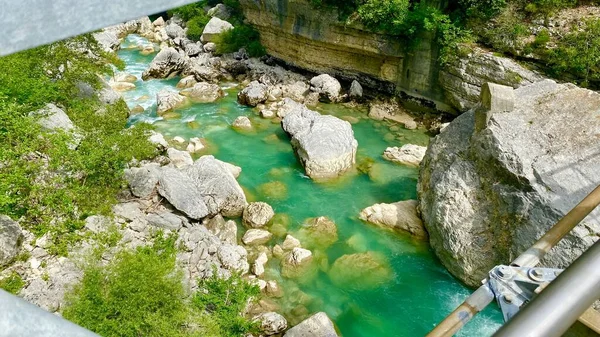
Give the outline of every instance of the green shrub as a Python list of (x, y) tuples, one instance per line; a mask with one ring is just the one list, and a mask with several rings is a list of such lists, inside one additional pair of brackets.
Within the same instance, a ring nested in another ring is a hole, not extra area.
[(533, 0), (532, 2), (528, 3), (524, 8), (525, 11), (532, 14), (541, 14), (548, 15), (558, 10), (575, 6), (578, 2), (578, 0)]
[(120, 336), (126, 337), (133, 336), (204, 336), (201, 331), (191, 331), (187, 328), (193, 315), (186, 304), (181, 272), (177, 271), (175, 261), (174, 236), (166, 239), (158, 239), (153, 246), (141, 247), (134, 251), (120, 251), (105, 268), (94, 263), (85, 268), (83, 279), (67, 296), (67, 303), (63, 313), (64, 317), (105, 337)]
[(264, 48), (260, 43), (260, 36), (257, 30), (250, 26), (246, 25), (238, 26), (233, 29), (219, 35), (216, 42), (217, 48), (217, 53), (222, 54), (230, 53), (238, 51), (241, 48), (246, 48), (246, 50), (251, 57), (260, 57), (266, 53)]
[(369, 28), (396, 34), (400, 33), (401, 28), (408, 14), (409, 6), (409, 0), (368, 0), (358, 8), (358, 15), (361, 21)]
[(230, 337), (235, 337), (244, 336), (250, 333), (258, 333), (258, 328), (257, 323), (250, 321), (239, 314), (244, 311), (250, 300), (255, 299), (261, 293), (258, 287), (250, 284), (244, 280), (237, 274), (232, 275), (229, 279), (225, 280), (217, 277), (215, 271), (212, 277), (199, 281), (199, 286), (200, 290), (196, 293), (193, 299), (193, 303), (196, 308), (206, 311), (213, 317), (220, 327), (223, 336)]
[[(24, 217), (23, 225), (38, 236), (50, 231), (54, 246), (49, 248), (52, 253), (65, 255), (69, 244), (79, 238), (74, 232), (83, 226), (83, 219), (89, 214), (108, 213), (123, 182), (123, 169), (132, 158), (145, 159), (154, 156), (156, 150), (146, 139), (147, 125), (126, 130), (128, 110), (123, 101), (103, 108), (97, 97), (86, 97), (80, 93), (79, 85), (83, 82), (99, 88), (101, 84), (97, 74), (113, 72), (108, 63), (115, 59), (103, 52), (89, 34), (71, 39), (0, 58), (0, 66), (3, 70), (0, 74), (0, 137), (7, 145), (0, 148), (0, 213), (16, 218)], [(73, 144), (72, 136), (62, 133), (47, 133), (40, 129), (35, 118), (29, 116), (30, 112), (40, 108), (49, 102), (62, 107), (84, 137), (75, 151), (69, 146)], [(101, 57), (93, 59), (76, 49), (84, 48)]]
[(193, 18), (186, 23), (187, 31), (187, 37), (192, 40), (199, 41), (203, 32), (204, 28), (210, 19), (207, 15), (201, 15)]
[(507, 5), (507, 0), (459, 0), (459, 6), (460, 10), (465, 17), (469, 19), (476, 19), (487, 20), (499, 14)]
[(19, 274), (15, 272), (12, 272), (11, 274), (4, 278), (0, 280), (0, 289), (2, 289), (12, 294), (17, 295), (24, 286), (25, 284), (23, 280)]
[(558, 76), (562, 76), (569, 74), (576, 76), (583, 86), (587, 86), (594, 82), (600, 81), (600, 19), (587, 21), (585, 27), (582, 31), (577, 32), (573, 32), (565, 36), (557, 42), (557, 47), (548, 53), (548, 65), (553, 73)]

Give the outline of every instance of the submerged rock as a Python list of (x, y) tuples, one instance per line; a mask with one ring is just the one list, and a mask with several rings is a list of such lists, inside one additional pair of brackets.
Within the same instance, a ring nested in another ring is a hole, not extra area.
[(285, 333), (284, 337), (339, 337), (332, 322), (329, 318), (326, 313), (320, 312), (316, 314), (303, 321), (294, 327), (290, 329)]
[(205, 82), (195, 83), (191, 88), (186, 88), (179, 93), (184, 96), (189, 97), (191, 101), (199, 103), (206, 103), (213, 102), (224, 96), (223, 90), (217, 84), (213, 84)]
[(340, 99), (341, 86), (338, 80), (331, 76), (327, 74), (323, 74), (312, 78), (310, 82), (311, 86), (310, 89), (320, 95), (320, 100), (327, 102), (338, 102)]
[[(452, 274), (469, 285), (476, 286), (494, 266), (507, 263), (527, 249), (555, 223), (600, 183), (598, 172), (600, 162), (598, 141), (590, 141), (591, 135), (600, 135), (600, 120), (598, 116), (600, 94), (568, 84), (558, 84), (548, 79), (516, 90), (492, 84), (484, 85), (481, 108), (472, 110), (460, 116), (433, 140), (422, 163), (418, 188), (421, 213), (430, 236), (431, 246), (441, 261)], [(600, 231), (600, 213), (597, 209), (561, 241), (542, 261), (543, 266), (564, 268), (595, 242)]]
[(426, 153), (427, 149), (426, 147), (411, 144), (407, 144), (400, 147), (390, 147), (386, 149), (383, 155), (384, 159), (400, 164), (412, 167), (418, 167)]
[(226, 21), (222, 20), (217, 17), (213, 17), (206, 25), (201, 36), (201, 40), (203, 43), (210, 42), (215, 42), (217, 36), (225, 32), (234, 28), (233, 25)]
[(424, 239), (427, 238), (427, 233), (423, 224), (418, 214), (417, 207), (419, 203), (415, 200), (408, 200), (390, 204), (381, 203), (373, 205), (362, 210), (359, 216), (360, 219), (369, 223), (396, 230), (407, 232), (415, 237)]
[(390, 281), (393, 277), (393, 273), (387, 261), (383, 255), (373, 252), (344, 255), (336, 260), (333, 264), (329, 272), (329, 276), (334, 284), (341, 287), (349, 287), (365, 289), (376, 288)]
[(319, 217), (307, 220), (300, 230), (298, 232), (298, 236), (303, 243), (310, 248), (314, 247), (325, 248), (330, 246), (338, 240), (337, 226), (332, 220), (326, 217)]
[(302, 106), (290, 104), (291, 110), (283, 119), (282, 126), (285, 131), (292, 136), (291, 143), (308, 176), (314, 179), (333, 178), (338, 176), (353, 166), (356, 160), (356, 154), (358, 143), (355, 139), (351, 124), (333, 116), (321, 115)]
[(274, 216), (274, 212), (272, 207), (268, 204), (263, 202), (255, 202), (249, 204), (246, 208), (243, 213), (243, 224), (248, 227), (255, 228), (260, 228), (266, 226), (271, 220)]
[(23, 236), (21, 228), (18, 223), (14, 221), (6, 215), (0, 215), (0, 267), (8, 264), (14, 260), (18, 254), (23, 240)]
[(266, 102), (268, 97), (268, 87), (265, 85), (257, 81), (253, 81), (241, 91), (239, 92), (238, 97), (238, 102), (241, 104), (250, 106), (254, 107), (261, 103)]

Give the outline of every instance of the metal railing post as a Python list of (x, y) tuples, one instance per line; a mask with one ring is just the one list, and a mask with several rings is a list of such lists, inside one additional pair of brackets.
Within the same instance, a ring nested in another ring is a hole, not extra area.
[[(529, 249), (514, 260), (512, 266), (529, 267), (533, 267), (567, 234), (575, 227), (600, 204), (600, 185), (589, 194), (576, 206), (560, 220), (543, 236)], [(494, 296), (490, 299), (482, 295), (484, 292), (482, 288), (488, 289), (487, 280), (485, 280), (482, 286), (478, 289), (429, 333), (426, 337), (451, 337), (457, 332), (492, 301)]]
[(539, 295), (530, 303), (525, 306), (496, 333), (493, 337), (512, 337), (516, 336), (529, 337), (561, 337), (569, 328), (600, 296), (600, 241), (597, 242), (563, 272)]

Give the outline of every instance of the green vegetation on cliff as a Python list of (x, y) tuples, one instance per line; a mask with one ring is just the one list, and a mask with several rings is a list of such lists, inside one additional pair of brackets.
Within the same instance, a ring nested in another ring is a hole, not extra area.
[[(50, 232), (52, 244), (51, 253), (66, 254), (68, 244), (77, 239), (76, 230), (82, 228), (84, 218), (91, 214), (108, 213), (122, 184), (123, 169), (132, 158), (145, 159), (154, 155), (155, 149), (146, 139), (146, 127), (141, 126), (125, 130), (129, 110), (122, 100), (112, 105), (104, 105), (95, 93), (103, 87), (98, 75), (113, 72), (110, 64), (115, 61), (114, 56), (104, 53), (90, 35), (85, 35), (0, 58), (0, 66), (3, 70), (0, 76), (0, 136), (5, 145), (0, 150), (0, 213), (16, 219), (22, 219), (21, 224), (39, 236)], [(75, 126), (73, 133), (56, 130), (44, 130), (38, 123), (40, 116), (31, 113), (49, 104), (54, 104), (65, 111)]]
[(191, 336), (238, 337), (256, 331), (256, 325), (240, 315), (248, 301), (259, 293), (258, 287), (250, 285), (237, 274), (226, 280), (215, 278), (200, 281), (199, 286), (200, 290), (191, 296), (186, 293), (182, 272), (176, 266), (176, 236), (164, 236), (160, 232), (155, 237), (154, 245), (139, 247), (135, 250), (123, 250), (117, 253), (105, 267), (93, 261), (84, 270), (84, 277), (67, 297), (67, 304), (63, 312), (64, 317), (105, 337), (146, 336), (169, 336), (178, 337)]
[(214, 6), (220, 3), (224, 4), (228, 9), (231, 14), (227, 21), (234, 25), (234, 29), (226, 32), (220, 35), (217, 45), (217, 54), (223, 54), (236, 52), (244, 47), (251, 57), (259, 57), (265, 55), (266, 51), (260, 42), (260, 36), (258, 31), (252, 27), (243, 23), (244, 19), (240, 5), (237, 0), (226, 0), (222, 1), (208, 0), (203, 0), (198, 2), (171, 10), (169, 14), (178, 16), (186, 22), (187, 32), (187, 37), (192, 40), (199, 41), (205, 26), (212, 19), (206, 12), (204, 8)]

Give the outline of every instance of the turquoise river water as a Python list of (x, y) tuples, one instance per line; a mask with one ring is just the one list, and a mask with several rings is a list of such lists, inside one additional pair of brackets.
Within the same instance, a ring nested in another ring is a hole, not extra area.
[[(215, 103), (195, 104), (162, 117), (156, 115), (156, 93), (165, 87), (174, 90), (178, 79), (164, 80), (137, 81), (135, 90), (125, 92), (124, 97), (130, 107), (142, 105), (146, 112), (131, 116), (130, 123), (151, 122), (168, 140), (178, 136), (188, 139), (195, 137), (203, 138), (208, 144), (205, 154), (211, 154), (222, 160), (235, 164), (243, 169), (239, 181), (246, 193), (249, 201), (265, 201), (271, 205), (287, 228), (271, 228), (277, 234), (272, 244), (282, 242), (285, 231), (303, 239), (300, 229), (306, 218), (326, 216), (333, 220), (338, 228), (338, 241), (326, 248), (312, 247), (319, 262), (319, 269), (298, 281), (281, 278), (277, 261), (272, 259), (266, 272), (267, 278), (280, 281), (286, 295), (277, 302), (293, 324), (310, 313), (325, 311), (332, 319), (344, 337), (395, 336), (422, 336), (467, 297), (470, 291), (447, 272), (435, 257), (427, 244), (362, 222), (358, 218), (359, 211), (375, 203), (387, 203), (416, 198), (417, 169), (395, 165), (382, 159), (382, 154), (387, 146), (400, 146), (406, 143), (426, 145), (429, 137), (421, 131), (408, 131), (393, 125), (368, 119), (365, 112), (340, 105), (321, 105), (316, 109), (322, 113), (340, 117), (353, 116), (360, 120), (352, 126), (359, 145), (357, 162), (362, 169), (348, 173), (336, 182), (316, 183), (306, 177), (293, 152), (288, 138), (277, 123), (259, 118), (256, 110), (236, 104), (236, 94), (240, 89), (236, 83), (221, 83), (227, 95)], [(366, 284), (332, 282), (329, 266), (342, 255), (369, 251), (383, 256), (389, 277)], [(155, 55), (142, 56), (135, 47), (150, 42), (132, 34), (124, 42), (119, 55), (126, 63), (126, 71), (141, 79), (141, 74)], [(501, 325), (501, 315), (494, 304), (468, 324), (458, 336), (490, 336)], [(250, 133), (235, 132), (230, 125), (240, 115), (249, 116), (256, 130)]]

